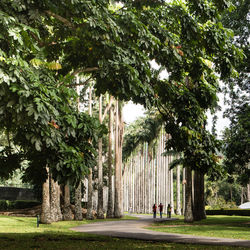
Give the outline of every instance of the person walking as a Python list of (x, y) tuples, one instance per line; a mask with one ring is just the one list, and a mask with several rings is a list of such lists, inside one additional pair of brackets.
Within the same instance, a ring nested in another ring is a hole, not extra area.
[(162, 218), (163, 208), (163, 206), (161, 202), (158, 207), (159, 207), (160, 214), (160, 218)]
[(167, 209), (168, 218), (171, 218), (171, 207), (169, 203)]
[(153, 206), (153, 218), (156, 218), (156, 215), (157, 207), (155, 203)]

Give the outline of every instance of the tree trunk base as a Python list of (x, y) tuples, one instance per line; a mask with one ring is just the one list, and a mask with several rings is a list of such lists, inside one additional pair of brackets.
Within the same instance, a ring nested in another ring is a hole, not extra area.
[(114, 215), (110, 213), (107, 213), (106, 218), (114, 218)]
[(97, 219), (104, 219), (104, 214), (102, 210), (101, 210), (97, 212)]
[(69, 221), (73, 220), (73, 214), (71, 209), (70, 206), (66, 206), (68, 207), (64, 207), (63, 210), (63, 220), (65, 221)]

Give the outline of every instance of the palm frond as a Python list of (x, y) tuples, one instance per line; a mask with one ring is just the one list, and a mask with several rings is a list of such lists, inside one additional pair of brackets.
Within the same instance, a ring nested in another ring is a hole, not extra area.
[(182, 158), (175, 159), (170, 163), (169, 168), (172, 169), (178, 166), (179, 165), (183, 165), (184, 158), (180, 157)]
[(173, 156), (178, 157), (182, 154), (181, 153), (173, 150), (169, 150), (164, 152), (160, 155), (165, 156)]

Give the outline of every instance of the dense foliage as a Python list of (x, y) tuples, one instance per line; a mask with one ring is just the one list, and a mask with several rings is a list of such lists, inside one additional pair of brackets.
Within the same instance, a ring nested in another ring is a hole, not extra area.
[[(60, 182), (69, 179), (76, 182), (88, 168), (95, 166), (95, 150), (93, 146), (96, 142), (99, 128), (98, 122), (83, 113), (79, 113), (76, 109), (76, 100), (77, 96), (75, 91), (60, 84), (57, 72), (52, 71), (58, 68), (59, 64), (53, 63), (47, 63), (47, 59), (44, 58), (44, 63), (40, 65), (33, 59), (40, 55), (44, 56), (43, 50), (39, 48), (37, 42), (32, 36), (40, 36), (41, 30), (30, 27), (28, 21), (22, 19), (23, 13), (26, 9), (25, 5), (16, 5), (18, 2), (1, 1), (0, 21), (1, 27), (1, 52), (0, 71), (1, 75), (0, 96), (1, 130), (7, 134), (8, 144), (1, 152), (1, 169), (6, 178), (16, 168), (20, 167), (20, 162), (25, 159), (29, 160), (30, 166), (27, 170), (27, 176), (31, 173), (29, 178), (36, 176), (41, 181), (45, 179), (47, 174), (45, 169), (48, 165)], [(18, 144), (18, 148), (13, 147)]]
[[(94, 151), (96, 123), (85, 114), (78, 114), (75, 107), (76, 97), (75, 91), (68, 88), (76, 74), (86, 74), (97, 81), (95, 87), (98, 93), (108, 92), (121, 99), (139, 102), (148, 107), (157, 106), (166, 124), (165, 128), (167, 133), (171, 134), (170, 147), (179, 152), (184, 152), (186, 164), (195, 168), (203, 167), (205, 172), (216, 163), (215, 150), (218, 146), (216, 140), (205, 130), (206, 110), (214, 106), (217, 100), (216, 93), (218, 89), (217, 75), (224, 79), (232, 73), (241, 53), (231, 41), (233, 35), (231, 31), (224, 28), (221, 22), (221, 12), (227, 8), (233, 9), (228, 1), (169, 1), (112, 1), (122, 2), (123, 6), (111, 7), (109, 0), (39, 1), (2, 0), (0, 5), (1, 43), (0, 57), (1, 71), (0, 99), (1, 129), (12, 135), (12, 142), (21, 146), (25, 157), (30, 160), (31, 169), (44, 169), (48, 164), (61, 180), (72, 177), (78, 179), (86, 168), (94, 165)], [(152, 69), (150, 60), (155, 60), (162, 70), (167, 70), (168, 76), (165, 80), (159, 77), (160, 72)], [(13, 154), (11, 148), (1, 154), (6, 158)]]
[(249, 2), (244, 0), (233, 0), (236, 7), (232, 13), (226, 13), (223, 17), (223, 21), (224, 25), (232, 29), (235, 33), (235, 37), (233, 43), (238, 46), (243, 50), (245, 56), (243, 61), (242, 61), (236, 65), (239, 75), (238, 77), (229, 79), (225, 88), (224, 89), (227, 98), (226, 102), (229, 106), (224, 115), (230, 120), (230, 127), (224, 131), (224, 147), (225, 159), (224, 163), (227, 170), (230, 175), (236, 174), (241, 184), (245, 185), (249, 183), (250, 179), (250, 172), (249, 168), (250, 158), (250, 137), (249, 133), (250, 129), (250, 110), (249, 106), (250, 100), (250, 94), (249, 74), (250, 70), (249, 65), (250, 65), (249, 39), (250, 31), (249, 8)]

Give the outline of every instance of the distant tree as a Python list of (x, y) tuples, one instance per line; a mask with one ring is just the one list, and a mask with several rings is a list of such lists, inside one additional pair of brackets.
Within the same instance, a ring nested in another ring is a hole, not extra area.
[[(249, 40), (250, 32), (249, 7), (249, 1), (245, 0), (233, 0), (235, 7), (231, 13), (226, 12), (223, 16), (223, 24), (234, 31), (235, 35), (233, 42), (236, 46), (241, 48), (244, 52), (245, 57), (243, 61), (238, 62), (236, 68), (239, 73), (237, 77), (230, 78), (227, 82), (226, 88), (224, 90), (228, 97), (226, 102), (229, 106), (224, 115), (230, 120), (230, 126), (224, 131), (223, 140), (225, 158), (224, 163), (229, 174), (236, 174), (239, 176), (239, 180), (242, 185), (250, 187), (250, 140), (249, 142), (250, 134), (250, 109), (249, 105), (250, 101), (250, 87), (249, 83), (250, 61)], [(250, 193), (248, 198), (250, 201)]]
[(249, 168), (250, 158), (250, 108), (249, 103), (245, 103), (240, 106), (238, 106), (234, 113), (231, 117), (231, 123), (230, 128), (225, 130), (223, 139), (224, 143), (224, 150), (225, 158), (224, 163), (227, 169), (229, 174), (237, 174), (239, 177), (239, 181), (244, 185), (249, 184), (250, 176), (250, 166)]

